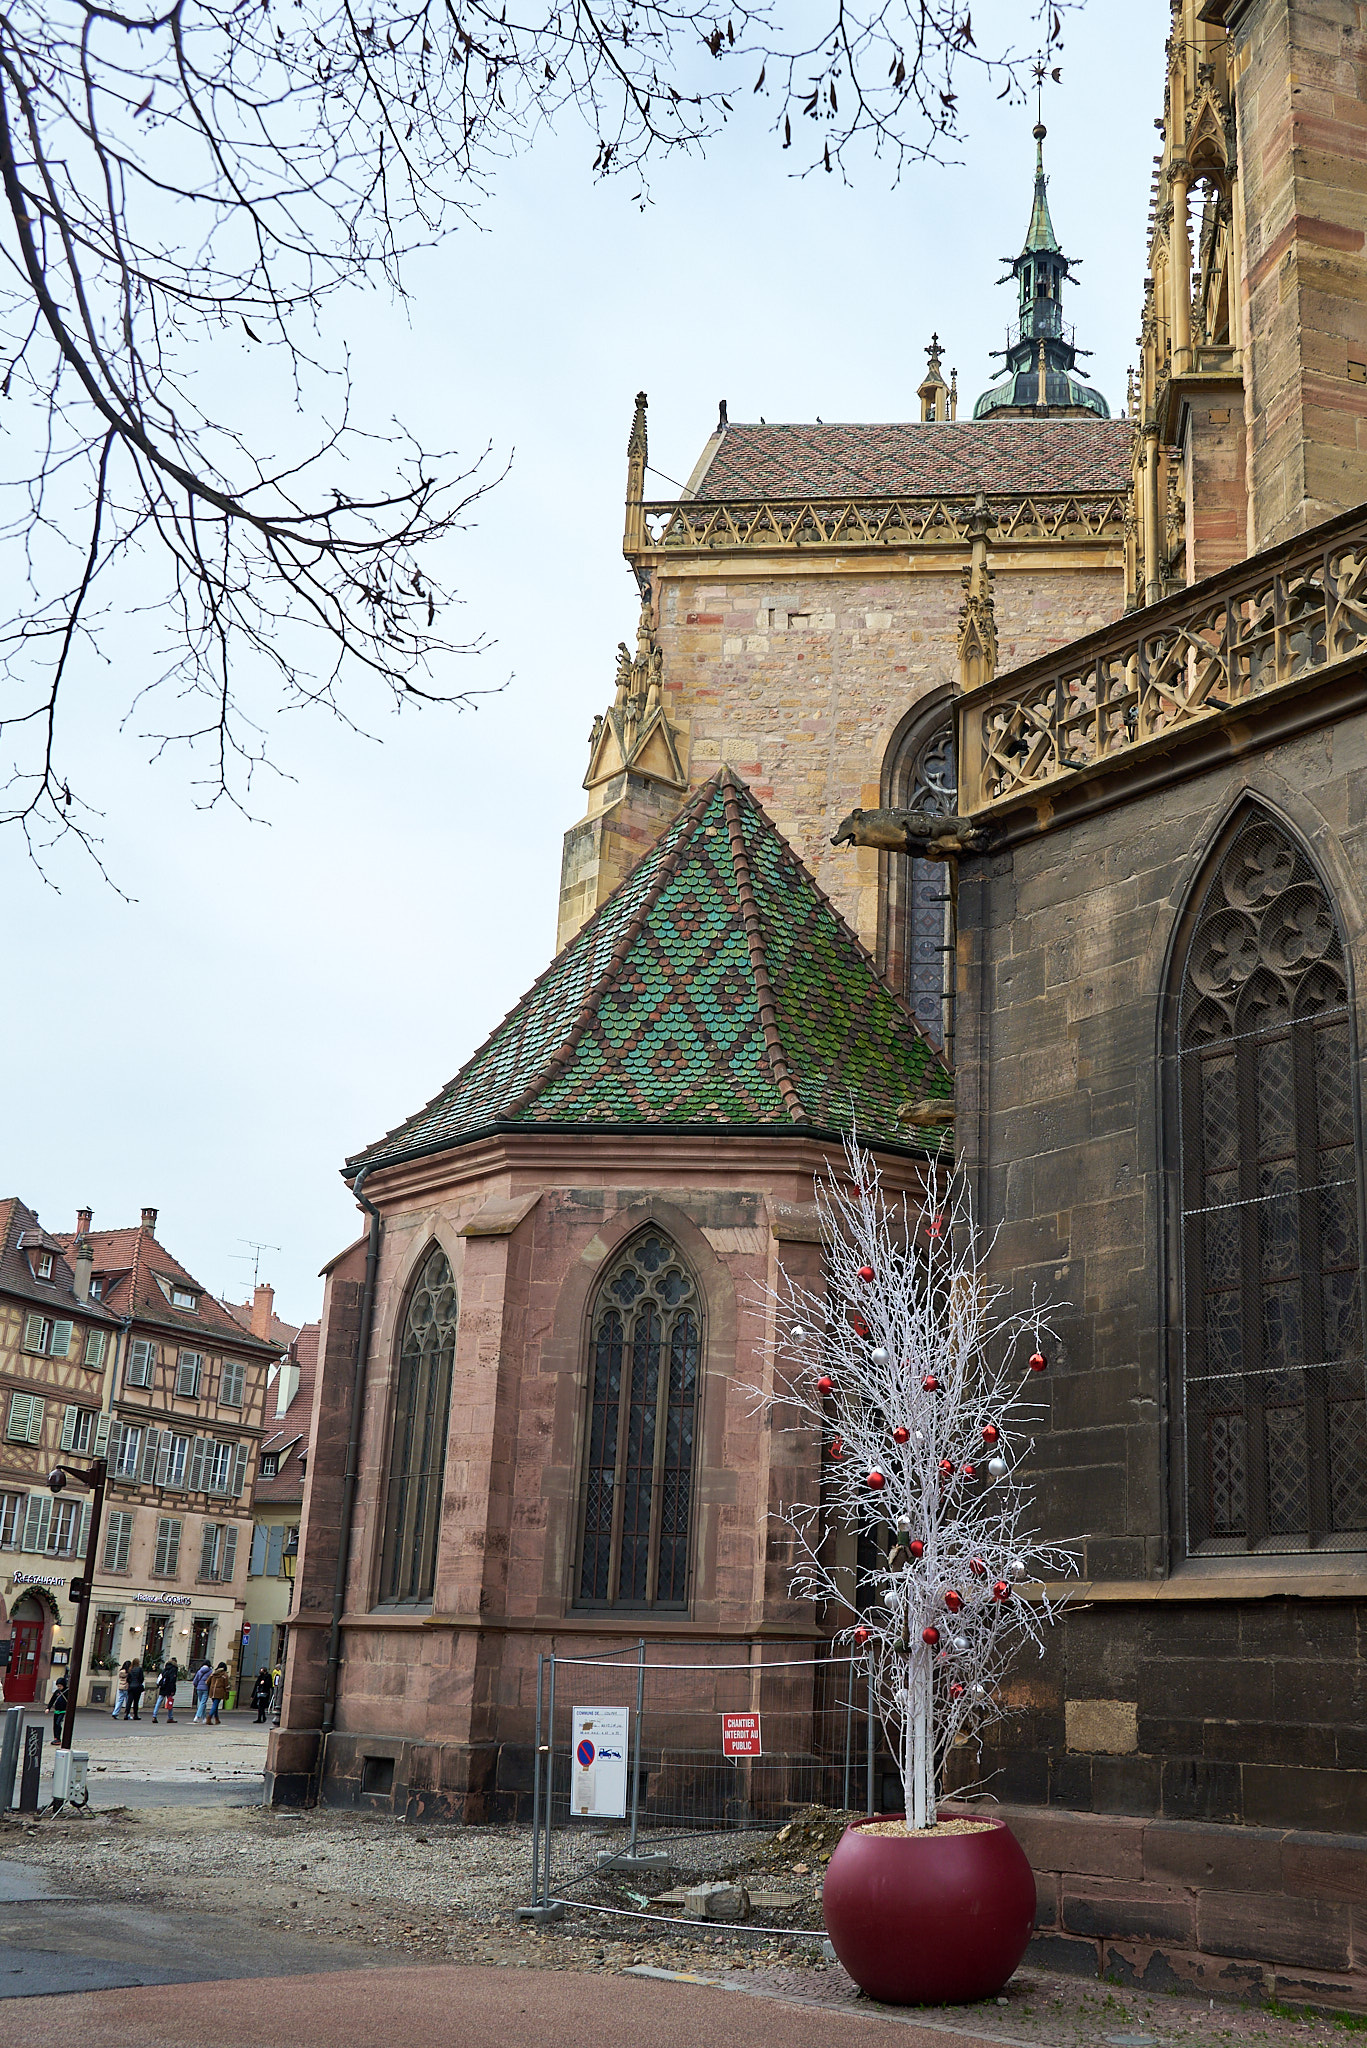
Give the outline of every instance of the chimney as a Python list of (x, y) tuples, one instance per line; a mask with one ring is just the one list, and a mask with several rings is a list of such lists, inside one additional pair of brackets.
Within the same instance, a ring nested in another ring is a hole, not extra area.
[(156, 1207), (143, 1207), (141, 1212), (142, 1228), (151, 1234), (155, 1232), (159, 1212)]
[(77, 1300), (83, 1304), (88, 1302), (93, 1265), (93, 1249), (86, 1233), (91, 1215), (90, 1209), (79, 1212), (81, 1227), (75, 1246), (73, 1289)]
[(253, 1335), (263, 1339), (269, 1339), (273, 1315), (274, 1291), (271, 1285), (259, 1282), (255, 1287), (251, 1318), (251, 1331)]
[(77, 1235), (82, 1236), (88, 1233), (92, 1227), (93, 1217), (93, 1209), (88, 1206), (77, 1210)]

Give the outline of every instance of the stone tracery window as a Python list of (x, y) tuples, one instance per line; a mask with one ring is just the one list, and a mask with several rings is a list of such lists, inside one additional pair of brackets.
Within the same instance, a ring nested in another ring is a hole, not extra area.
[[(905, 994), (918, 1022), (937, 1046), (944, 1045), (947, 1006), (951, 998), (948, 970), (949, 954), (948, 871), (945, 863), (894, 856), (888, 863), (884, 953), (888, 976)], [(952, 816), (958, 809), (954, 717), (946, 708), (938, 717), (933, 709), (902, 739), (888, 769), (886, 802), (891, 806)]]
[(1205, 891), (1182, 967), (1177, 1013), (1181, 1228), (1184, 1305), (1184, 1422), (1188, 1549), (1227, 1552), (1367, 1548), (1367, 1431), (1362, 1330), (1355, 1091), (1345, 955), (1335, 908), (1306, 854), (1281, 823), (1255, 810), (1242, 821)]
[(424, 1604), (432, 1600), (457, 1326), (457, 1295), (449, 1263), (441, 1248), (433, 1248), (424, 1261), (411, 1294), (401, 1336), (379, 1597), (384, 1604)]
[(702, 1353), (702, 1305), (698, 1287), (671, 1239), (652, 1227), (628, 1243), (601, 1280), (590, 1317), (588, 1347), (588, 1434), (576, 1599), (577, 1605), (680, 1609), (687, 1604), (695, 1433)]

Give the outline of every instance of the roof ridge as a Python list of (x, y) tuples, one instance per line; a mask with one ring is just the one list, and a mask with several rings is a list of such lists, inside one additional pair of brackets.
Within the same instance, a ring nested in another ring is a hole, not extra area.
[(728, 768), (722, 770), (721, 787), (741, 914), (754, 979), (767, 1062), (792, 1123), (805, 1124), (811, 1121), (803, 1105), (787, 1059), (777, 1021), (777, 1009), (764, 948), (760, 916), (754, 892), (740, 812), (742, 790), (749, 797), (747, 786)]
[(694, 823), (704, 813), (714, 791), (727, 773), (725, 766), (704, 783), (671, 823), (676, 836), (672, 847), (660, 859), (635, 911), (625, 924), (600, 973), (586, 977), (584, 994), (558, 1049), (540, 1069), (528, 1086), (501, 1111), (501, 1121), (512, 1121), (524, 1114), (544, 1089), (563, 1074), (597, 1011), (600, 992), (625, 961), (666, 883), (676, 874), (691, 836), (682, 826), (692, 813)]

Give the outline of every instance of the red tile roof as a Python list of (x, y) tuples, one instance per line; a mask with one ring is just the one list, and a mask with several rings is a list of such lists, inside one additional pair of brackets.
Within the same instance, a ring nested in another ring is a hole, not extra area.
[[(299, 1326), (288, 1325), (272, 1309), (266, 1339), (283, 1353), (299, 1334)], [(239, 1303), (225, 1301), (220, 1304), (241, 1328), (251, 1333), (254, 1310), (253, 1302)]]
[(1133, 423), (1127, 419), (1072, 418), (1052, 420), (1015, 419), (929, 423), (730, 424), (693, 482), (692, 496), (701, 500), (851, 496), (973, 496), (980, 488), (990, 496), (1038, 493), (1107, 494), (1129, 491)]
[[(87, 1233), (94, 1254), (94, 1274), (102, 1279), (101, 1304), (117, 1315), (130, 1317), (185, 1335), (231, 1342), (232, 1347), (275, 1353), (276, 1348), (244, 1332), (213, 1295), (170, 1255), (146, 1226)], [(157, 1284), (158, 1277), (194, 1291), (199, 1300), (196, 1312), (176, 1309)], [(68, 1255), (75, 1240), (75, 1233), (60, 1233), (59, 1239)]]
[[(81, 1302), (75, 1294), (73, 1269), (65, 1254), (65, 1246), (74, 1240), (64, 1237), (53, 1237), (41, 1229), (37, 1216), (18, 1198), (0, 1198), (0, 1293), (62, 1311), (63, 1315), (75, 1313), (97, 1322), (115, 1322), (119, 1319), (100, 1302)], [(19, 1242), (21, 1238), (53, 1251), (53, 1270), (49, 1281), (38, 1281)]]
[(268, 1388), (264, 1435), (259, 1452), (282, 1454), (282, 1464), (275, 1478), (267, 1480), (258, 1476), (253, 1489), (253, 1505), (298, 1506), (302, 1504), (305, 1461), (309, 1448), (320, 1325), (316, 1322), (302, 1326), (291, 1348), (291, 1355), (299, 1367), (299, 1383), (284, 1415), (277, 1418), (274, 1413), (275, 1377)]

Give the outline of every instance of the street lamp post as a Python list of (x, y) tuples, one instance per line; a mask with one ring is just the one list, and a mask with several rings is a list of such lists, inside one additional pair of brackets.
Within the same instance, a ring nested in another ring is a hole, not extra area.
[(88, 1467), (57, 1466), (50, 1475), (48, 1485), (55, 1495), (72, 1485), (92, 1492), (91, 1514), (83, 1577), (73, 1583), (70, 1590), (77, 1609), (71, 1669), (68, 1678), (68, 1702), (59, 1747), (71, 1750), (76, 1702), (83, 1661), (107, 1477), (107, 1460), (98, 1457)]

